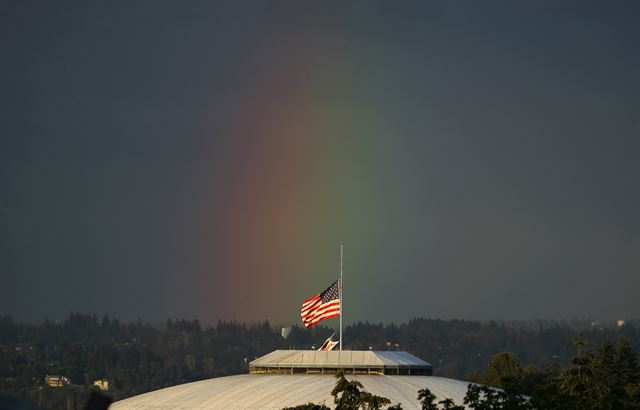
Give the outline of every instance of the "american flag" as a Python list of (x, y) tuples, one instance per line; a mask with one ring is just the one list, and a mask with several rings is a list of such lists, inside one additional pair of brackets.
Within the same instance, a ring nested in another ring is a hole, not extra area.
[(304, 326), (308, 328), (315, 326), (320, 321), (340, 316), (340, 301), (338, 281), (336, 281), (322, 292), (304, 301), (301, 310), (301, 316)]

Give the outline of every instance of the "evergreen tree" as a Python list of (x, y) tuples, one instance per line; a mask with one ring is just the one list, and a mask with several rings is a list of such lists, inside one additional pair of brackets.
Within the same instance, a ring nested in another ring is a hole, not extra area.
[(495, 355), (486, 367), (483, 383), (488, 385), (501, 388), (516, 387), (520, 383), (522, 376), (522, 371), (519, 360), (516, 355), (510, 352), (502, 352)]
[(439, 410), (437, 405), (435, 402), (436, 396), (426, 387), (418, 391), (418, 399), (421, 403), (422, 410)]
[(585, 410), (596, 408), (596, 401), (592, 384), (594, 379), (593, 370), (594, 353), (590, 350), (584, 351), (585, 347), (589, 344), (588, 340), (581, 337), (574, 338), (574, 344), (578, 350), (578, 355), (571, 360), (572, 367), (564, 372), (559, 380), (562, 392), (572, 397), (577, 408)]
[(465, 407), (463, 406), (456, 405), (454, 401), (451, 398), (447, 398), (438, 402), (443, 410), (465, 410)]
[(614, 365), (616, 374), (619, 380), (619, 387), (624, 390), (621, 400), (626, 408), (640, 408), (640, 367), (638, 364), (638, 359), (636, 354), (629, 344), (628, 340), (623, 336), (618, 340), (617, 349), (614, 358)]
[(346, 379), (343, 372), (339, 372), (337, 376), (337, 381), (335, 386), (331, 393), (334, 397), (334, 401), (336, 405), (336, 410), (356, 410), (360, 409), (373, 410), (378, 410), (387, 405), (390, 404), (390, 400), (381, 396), (377, 396), (365, 391), (362, 384), (355, 380), (350, 381)]
[(464, 399), (464, 404), (474, 410), (496, 410), (500, 409), (505, 410), (528, 410), (532, 409), (528, 399), (518, 394), (509, 393), (486, 386), (470, 384)]
[(627, 339), (623, 336), (618, 340), (617, 349), (614, 358), (616, 375), (617, 374), (623, 384), (638, 384), (640, 381), (640, 368), (637, 356), (635, 352), (631, 347)]
[(553, 363), (545, 369), (543, 378), (533, 389), (531, 404), (535, 409), (556, 410), (566, 410), (577, 409), (577, 405), (572, 397), (563, 392), (561, 388), (561, 384), (560, 380), (562, 373), (557, 363)]

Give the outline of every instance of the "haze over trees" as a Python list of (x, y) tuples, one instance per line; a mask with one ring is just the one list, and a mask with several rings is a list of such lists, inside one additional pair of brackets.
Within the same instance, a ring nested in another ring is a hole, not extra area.
[[(73, 314), (61, 322), (45, 321), (39, 325), (15, 323), (10, 317), (0, 317), (0, 396), (23, 397), (43, 406), (62, 409), (80, 408), (95, 379), (109, 379), (112, 397), (119, 399), (182, 383), (233, 374), (247, 373), (249, 361), (274, 350), (291, 348), (308, 349), (316, 347), (333, 332), (330, 328), (320, 326), (311, 330), (294, 327), (286, 340), (280, 336), (280, 327), (266, 322), (252, 324), (222, 322), (206, 327), (196, 320), (167, 320), (165, 324), (153, 325), (141, 322), (123, 323), (107, 316)], [(628, 386), (614, 383), (590, 395), (590, 400), (621, 401), (627, 395), (634, 397), (634, 353), (640, 350), (640, 338), (635, 321), (621, 327), (595, 325), (590, 322), (533, 322), (513, 323), (423, 319), (419, 318), (400, 325), (356, 323), (345, 329), (346, 347), (351, 349), (404, 350), (433, 363), (435, 375), (486, 383), (513, 392), (533, 396), (536, 387), (546, 389), (549, 395), (564, 392), (554, 381), (562, 377), (573, 392), (590, 391), (595, 380), (607, 380), (610, 374), (627, 375)], [(71, 379), (71, 385), (61, 388), (44, 387), (44, 377), (48, 374), (59, 374)], [(589, 347), (571, 342), (579, 331), (594, 346), (604, 346), (605, 351), (588, 353)], [(608, 344), (607, 339), (616, 341), (623, 335), (626, 341)], [(565, 369), (575, 368), (582, 370), (565, 375)], [(597, 378), (584, 379), (587, 370)], [(572, 363), (574, 356), (581, 362)]]

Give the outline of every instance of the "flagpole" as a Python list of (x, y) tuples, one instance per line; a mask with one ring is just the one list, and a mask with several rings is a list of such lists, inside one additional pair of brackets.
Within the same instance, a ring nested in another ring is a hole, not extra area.
[(340, 335), (339, 340), (340, 338), (339, 350), (342, 351), (342, 339), (343, 317), (343, 308), (342, 291), (343, 285), (342, 287), (343, 275), (343, 244), (341, 240), (340, 249), (340, 278), (339, 282), (340, 306)]

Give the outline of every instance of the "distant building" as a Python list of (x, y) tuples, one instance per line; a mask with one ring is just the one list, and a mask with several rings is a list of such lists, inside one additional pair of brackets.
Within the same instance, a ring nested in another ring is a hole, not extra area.
[(277, 350), (250, 363), (250, 374), (335, 374), (339, 371), (349, 374), (399, 375), (432, 376), (432, 365), (406, 352), (390, 351), (322, 351), (290, 350)]
[(70, 381), (67, 377), (59, 375), (46, 375), (44, 380), (46, 385), (50, 387), (62, 387), (66, 385), (70, 384)]
[(623, 327), (625, 325), (625, 321), (623, 320), (617, 320), (617, 326), (619, 327)]
[(96, 380), (93, 382), (93, 386), (97, 387), (101, 390), (104, 391), (108, 391), (109, 389), (109, 381), (105, 379), (99, 379), (101, 380)]
[(282, 327), (281, 330), (281, 337), (286, 340), (291, 333), (292, 329), (292, 327), (288, 326), (290, 327)]

